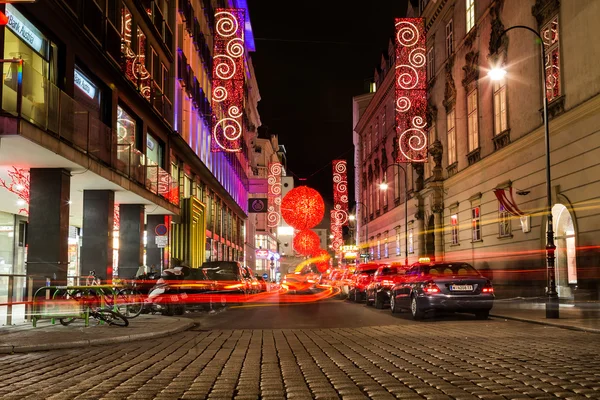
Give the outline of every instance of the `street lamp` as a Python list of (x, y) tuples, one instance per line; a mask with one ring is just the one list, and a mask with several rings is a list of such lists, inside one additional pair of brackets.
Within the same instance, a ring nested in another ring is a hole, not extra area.
[[(398, 166), (398, 168), (402, 170), (404, 174), (404, 185), (405, 191), (404, 206), (405, 222), (404, 220), (405, 236), (405, 265), (408, 265), (408, 201), (408, 177), (406, 168), (398, 163), (394, 163), (387, 166), (386, 170), (393, 166)], [(379, 186), (381, 190), (388, 190), (388, 185), (386, 182), (382, 182)], [(400, 179), (398, 174), (397, 190), (399, 190), (400, 184)]]
[[(547, 268), (547, 283), (546, 318), (559, 318), (559, 301), (558, 294), (556, 290), (555, 271), (555, 251), (552, 209), (551, 184), (550, 143), (548, 113), (548, 102), (546, 90), (546, 73), (545, 68), (546, 58), (544, 42), (540, 34), (535, 30), (527, 26), (519, 25), (505, 29), (499, 36), (496, 43), (496, 48), (498, 48), (502, 38), (508, 31), (519, 28), (527, 30), (536, 35), (540, 42), (541, 54), (542, 82), (544, 130), (545, 138), (546, 184), (546, 189), (547, 205), (546, 209), (547, 217), (547, 239), (545, 248), (546, 252)], [(495, 67), (487, 73), (492, 80), (501, 80), (506, 74), (506, 70)]]

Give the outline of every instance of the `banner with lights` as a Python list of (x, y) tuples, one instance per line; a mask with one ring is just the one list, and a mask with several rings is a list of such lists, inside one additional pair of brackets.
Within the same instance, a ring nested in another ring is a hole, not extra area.
[(343, 245), (343, 236), (342, 225), (337, 222), (336, 216), (337, 210), (330, 210), (330, 229), (333, 236), (332, 241), (332, 249), (338, 256), (341, 250), (341, 246)]
[(281, 218), (281, 204), (282, 200), (281, 193), (281, 178), (283, 166), (278, 162), (273, 163), (269, 163), (268, 170), (268, 178), (267, 180), (268, 186), (267, 207), (268, 205), (267, 224), (268, 227), (276, 227), (279, 225)]
[(336, 223), (342, 226), (348, 225), (348, 197), (347, 174), (347, 164), (346, 160), (333, 160), (333, 183), (334, 205), (335, 217)]
[(227, 9), (217, 8), (215, 14), (215, 27), (212, 80), (213, 85), (212, 100), (213, 104), (212, 111), (212, 129), (211, 152), (240, 152), (242, 148), (242, 142), (243, 126), (242, 119), (244, 108), (244, 89), (245, 69), (244, 60), (245, 44), (244, 40), (245, 14), (245, 9)]
[(412, 163), (427, 162), (427, 148), (426, 121), (427, 99), (425, 34), (424, 18), (395, 18), (395, 31), (396, 35), (395, 42), (396, 59), (395, 72), (395, 111), (396, 127), (399, 143), (399, 150), (396, 162), (401, 163)]

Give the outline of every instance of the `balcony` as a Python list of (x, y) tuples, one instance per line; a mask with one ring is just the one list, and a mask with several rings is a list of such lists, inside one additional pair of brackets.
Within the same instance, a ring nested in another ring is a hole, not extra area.
[[(87, 109), (63, 92), (58, 87), (21, 60), (3, 61), (2, 88), (2, 114), (24, 120), (101, 163), (118, 171), (123, 175), (145, 187), (151, 192), (160, 196), (174, 205), (179, 206), (178, 183), (166, 172), (148, 160), (143, 153), (136, 149), (132, 144), (119, 142), (115, 131), (87, 111)], [(0, 125), (0, 136), (18, 134), (18, 124), (5, 123)]]

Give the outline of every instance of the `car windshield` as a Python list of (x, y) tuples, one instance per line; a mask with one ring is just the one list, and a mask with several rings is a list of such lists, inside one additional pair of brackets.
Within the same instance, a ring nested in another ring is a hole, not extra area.
[(238, 280), (238, 273), (239, 269), (237, 263), (225, 262), (211, 262), (203, 264), (201, 268), (204, 273), (208, 279), (215, 280)]
[(442, 264), (426, 266), (421, 267), (424, 274), (437, 275), (449, 275), (447, 276), (456, 275), (480, 275), (471, 265), (464, 263), (448, 264)]
[(398, 271), (397, 267), (389, 267), (391, 268), (386, 268), (382, 269), (381, 274), (382, 275), (394, 275), (398, 273)]

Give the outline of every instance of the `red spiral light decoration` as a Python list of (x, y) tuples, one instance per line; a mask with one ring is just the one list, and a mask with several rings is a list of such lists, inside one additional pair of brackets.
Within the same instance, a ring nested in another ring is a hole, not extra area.
[(320, 240), (317, 234), (313, 231), (306, 229), (308, 230), (302, 230), (296, 233), (293, 242), (293, 246), (295, 251), (302, 255), (310, 255), (315, 253), (320, 247)]
[(296, 229), (303, 231), (312, 228), (320, 223), (324, 215), (324, 201), (320, 194), (314, 189), (304, 186), (299, 186), (288, 192), (281, 202), (281, 214), (283, 218), (288, 224)]

